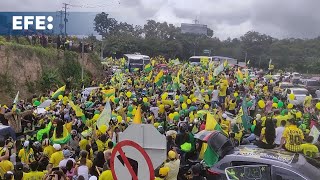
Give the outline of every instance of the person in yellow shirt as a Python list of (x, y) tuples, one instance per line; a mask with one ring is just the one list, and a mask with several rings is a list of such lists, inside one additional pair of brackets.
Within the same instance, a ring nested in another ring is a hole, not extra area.
[(96, 142), (98, 149), (99, 152), (103, 152), (108, 149), (108, 144), (110, 141), (105, 134), (102, 134), (99, 139), (96, 140)]
[(89, 169), (93, 166), (93, 162), (89, 159), (87, 158), (88, 154), (88, 152), (86, 151), (81, 151), (80, 153), (80, 157), (79, 161), (84, 158), (85, 160), (86, 158), (86, 165)]
[(85, 138), (79, 141), (79, 144), (80, 150), (86, 150), (86, 147), (89, 143), (90, 145), (90, 142), (89, 137), (85, 137)]
[(301, 146), (301, 150), (304, 155), (310, 157), (310, 158), (314, 158), (318, 156), (319, 151), (317, 146), (313, 144), (312, 143), (314, 139), (314, 137), (312, 136), (307, 136), (305, 139), (306, 143), (302, 144)]
[(229, 102), (228, 111), (233, 114), (235, 115), (237, 113), (235, 112), (236, 106), (236, 100), (235, 99), (231, 99)]
[(19, 151), (18, 156), (20, 158), (21, 162), (25, 164), (29, 164), (34, 161), (35, 161), (34, 155), (34, 151), (33, 150), (30, 146), (30, 142), (29, 141), (25, 141), (22, 149)]
[(113, 176), (111, 171), (108, 165), (106, 164), (105, 163), (103, 170), (104, 171), (100, 174), (99, 179), (100, 180), (113, 180)]
[(64, 157), (63, 153), (61, 149), (61, 145), (59, 144), (54, 144), (53, 146), (56, 151), (56, 152), (52, 154), (49, 161), (49, 165), (52, 167), (58, 167), (60, 162), (61, 161), (65, 158)]
[(293, 118), (288, 120), (289, 124), (290, 125), (286, 127), (283, 133), (283, 135), (281, 139), (280, 147), (283, 147), (283, 144), (285, 149), (291, 152), (299, 152), (301, 151), (301, 147), (302, 141), (304, 138), (304, 136), (302, 130), (298, 128), (294, 119)]
[(43, 150), (43, 154), (46, 155), (49, 159), (51, 156), (55, 151), (55, 150), (52, 145), (50, 145), (49, 139), (44, 139), (46, 140), (43, 140), (42, 144)]
[(9, 171), (13, 171), (14, 169), (14, 165), (8, 160), (2, 160), (0, 163), (0, 173), (1, 177), (3, 177), (5, 173)]
[(223, 83), (220, 83), (219, 90), (219, 102), (222, 106), (224, 104), (227, 90), (228, 87), (227, 84)]
[(37, 171), (37, 169), (39, 165), (37, 161), (33, 161), (35, 162), (32, 162), (29, 166), (31, 170), (30, 172), (26, 173), (24, 171), (22, 180), (42, 180), (43, 178), (44, 176), (45, 178), (45, 173), (41, 171)]
[(222, 114), (222, 119), (221, 117), (220, 125), (222, 129), (226, 135), (229, 135), (229, 133), (231, 130), (231, 124), (229, 120), (227, 120), (227, 116), (228, 117), (226, 114)]

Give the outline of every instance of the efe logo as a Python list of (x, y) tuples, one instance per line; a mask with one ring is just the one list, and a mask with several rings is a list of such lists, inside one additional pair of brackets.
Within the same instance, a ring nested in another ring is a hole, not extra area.
[(53, 22), (53, 17), (51, 16), (45, 17), (47, 16), (13, 16), (12, 19), (12, 29), (15, 30), (20, 30), (25, 29), (23, 30), (28, 30), (30, 25), (35, 25), (35, 29), (38, 30), (47, 30), (45, 29), (52, 30), (53, 28), (53, 24), (50, 22)]

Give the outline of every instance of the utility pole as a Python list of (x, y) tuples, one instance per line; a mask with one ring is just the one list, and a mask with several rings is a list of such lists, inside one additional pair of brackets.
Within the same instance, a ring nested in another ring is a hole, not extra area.
[(67, 35), (67, 21), (68, 23), (67, 14), (67, 8), (68, 10), (67, 6), (71, 4), (63, 3), (64, 14), (64, 18), (65, 28), (64, 26), (65, 30), (65, 32), (64, 33), (66, 37)]
[(60, 18), (59, 28), (60, 30), (60, 35), (61, 35), (64, 33), (62, 32), (63, 28), (63, 13), (65, 13), (61, 10), (57, 12), (60, 14), (56, 15), (56, 16)]

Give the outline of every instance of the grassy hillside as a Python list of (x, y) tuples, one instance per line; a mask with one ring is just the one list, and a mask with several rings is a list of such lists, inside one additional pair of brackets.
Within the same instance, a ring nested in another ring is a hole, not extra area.
[(72, 86), (75, 88), (80, 88), (81, 83), (81, 77), (82, 65), (84, 68), (84, 83), (88, 85), (91, 79), (101, 78), (103, 74), (103, 69), (102, 69), (99, 57), (95, 54), (85, 54), (83, 59), (81, 55), (75, 52), (58, 50), (54, 48), (45, 48), (38, 46), (23, 45), (9, 42), (0, 41), (0, 104), (7, 103), (11, 103), (17, 91), (20, 91), (21, 98), (29, 98), (32, 94), (44, 92), (50, 88), (63, 85), (68, 78), (72, 77)]

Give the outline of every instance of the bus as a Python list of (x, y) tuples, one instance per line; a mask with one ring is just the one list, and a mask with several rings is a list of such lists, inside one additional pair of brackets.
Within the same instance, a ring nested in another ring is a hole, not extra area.
[(188, 59), (190, 60), (188, 60), (191, 65), (201, 65), (201, 61), (204, 60), (210, 61), (209, 62), (213, 60), (213, 59), (212, 57), (204, 56), (193, 56)]
[(232, 65), (236, 65), (237, 63), (237, 59), (232, 58), (228, 57), (218, 56), (193, 56), (189, 58), (189, 63), (192, 65), (199, 65), (201, 64), (201, 60), (205, 59), (209, 62), (213, 61), (214, 62), (217, 64), (223, 63), (226, 59), (228, 62), (228, 64)]
[(143, 70), (144, 66), (150, 63), (150, 57), (146, 55), (136, 54), (124, 54), (124, 57), (126, 61), (126, 65), (130, 71), (134, 71), (133, 70), (138, 68), (139, 70)]
[(232, 65), (236, 65), (237, 63), (237, 59), (232, 58), (228, 57), (220, 56), (214, 56), (212, 57), (215, 62), (223, 63), (226, 59), (228, 63), (228, 64)]

